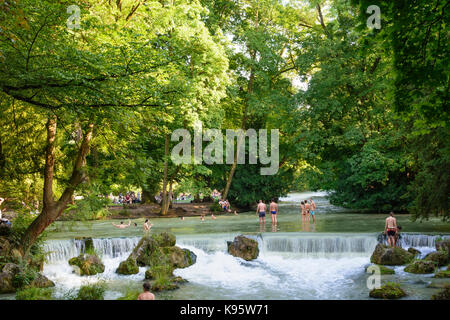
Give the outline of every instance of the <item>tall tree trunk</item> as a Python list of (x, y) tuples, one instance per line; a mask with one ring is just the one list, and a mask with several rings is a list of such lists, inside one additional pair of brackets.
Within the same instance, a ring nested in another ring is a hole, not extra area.
[(169, 147), (169, 136), (170, 135), (166, 134), (165, 139), (165, 153), (164, 168), (163, 189), (163, 197), (161, 207), (161, 215), (166, 215), (168, 207), (167, 204), (168, 197), (167, 196), (167, 192), (168, 172), (168, 167)]
[(82, 142), (77, 155), (71, 177), (67, 186), (58, 201), (55, 201), (53, 195), (53, 182), (55, 158), (55, 146), (57, 123), (57, 117), (53, 116), (48, 119), (46, 126), (47, 128), (47, 136), (46, 159), (44, 171), (43, 206), (42, 212), (39, 215), (30, 225), (21, 238), (19, 250), (22, 254), (26, 254), (39, 235), (53, 222), (58, 218), (70, 203), (76, 187), (84, 180), (85, 176), (83, 171), (86, 161), (86, 156), (89, 150), (89, 144), (92, 138), (92, 134), (94, 125), (90, 123)]
[[(245, 135), (242, 138), (238, 137), (237, 142), (237, 146), (234, 155), (233, 163), (227, 180), (226, 186), (222, 195), (222, 199), (226, 200), (231, 185), (232, 179), (234, 175), (237, 165), (238, 155), (239, 148), (241, 143), (245, 143)], [(247, 91), (247, 96), (245, 100), (245, 104), (244, 109), (241, 125), (242, 130), (246, 130), (247, 115), (249, 96), (253, 91), (254, 75), (254, 69), (252, 66)], [(254, 50), (251, 55), (253, 59), (255, 59), (256, 53)]]

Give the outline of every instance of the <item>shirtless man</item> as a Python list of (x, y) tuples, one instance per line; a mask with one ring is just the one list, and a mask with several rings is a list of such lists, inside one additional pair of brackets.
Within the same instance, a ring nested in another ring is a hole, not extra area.
[(311, 206), (306, 199), (304, 202), (305, 212), (305, 214), (307, 222), (309, 222), (310, 216), (310, 210)]
[(311, 206), (310, 213), (313, 219), (313, 223), (315, 223), (315, 215), (316, 205), (312, 198), (310, 198), (310, 204)]
[(122, 220), (119, 225), (118, 225), (114, 223), (112, 223), (113, 225), (114, 226), (121, 229), (124, 229), (130, 226), (131, 225), (131, 221), (129, 219), (128, 225), (124, 225)]
[(144, 282), (143, 286), (144, 292), (140, 294), (139, 293), (138, 300), (155, 300), (155, 296), (150, 291), (150, 285), (148, 282)]
[(272, 224), (277, 224), (277, 222), (278, 206), (274, 199), (272, 199), (272, 203), (271, 201), (269, 208), (271, 215), (272, 220)]
[(261, 200), (259, 200), (259, 204), (258, 204), (256, 212), (259, 216), (260, 223), (265, 223), (265, 218), (266, 204)]
[(149, 223), (149, 221), (147, 218), (144, 223), (144, 227), (143, 225), (144, 231), (147, 235), (148, 234), (150, 230), (153, 225), (154, 224)]
[(394, 247), (396, 246), (396, 242), (395, 237), (397, 230), (397, 223), (393, 212), (390, 212), (390, 216), (386, 219), (384, 232), (388, 237), (387, 241), (389, 246)]

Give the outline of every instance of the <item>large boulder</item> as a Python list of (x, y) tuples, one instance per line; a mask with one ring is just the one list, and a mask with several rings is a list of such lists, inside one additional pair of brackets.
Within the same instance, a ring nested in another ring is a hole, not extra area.
[(139, 272), (139, 268), (135, 260), (130, 257), (128, 259), (120, 263), (118, 268), (116, 269), (116, 273), (125, 275), (136, 274)]
[(6, 257), (7, 255), (8, 257), (11, 249), (11, 245), (9, 241), (6, 237), (0, 237), (0, 256)]
[(54, 287), (55, 285), (55, 283), (43, 275), (41, 274), (37, 274), (36, 278), (30, 282), (29, 287), (42, 288)]
[(397, 247), (388, 247), (382, 244), (378, 244), (375, 249), (370, 259), (372, 263), (382, 265), (403, 265), (408, 263), (412, 261), (414, 257), (414, 255), (407, 251), (401, 248)]
[(407, 251), (415, 256), (418, 255), (422, 254), (421, 253), (420, 251), (412, 247), (409, 247)]
[(442, 240), (436, 241), (435, 246), (437, 251), (446, 251), (449, 257), (450, 257), (450, 239), (444, 239), (446, 240)]
[(174, 247), (164, 247), (162, 248), (162, 252), (167, 256), (169, 264), (173, 267), (176, 268), (185, 268), (190, 266), (196, 262), (196, 255), (191, 251), (187, 249), (182, 249), (176, 246), (172, 246)]
[(21, 266), (13, 263), (8, 263), (4, 265), (4, 266), (0, 275), (0, 293), (9, 293), (16, 292), (20, 288), (28, 288), (33, 287), (42, 288), (53, 287), (55, 284), (50, 280), (46, 277), (39, 273), (35, 272), (31, 269), (24, 270)]
[(449, 261), (449, 257), (446, 251), (444, 251), (440, 250), (442, 251), (437, 251), (429, 253), (424, 259), (424, 260), (433, 262), (439, 267), (447, 265)]
[(236, 257), (239, 257), (245, 260), (249, 261), (257, 258), (259, 254), (258, 241), (248, 238), (241, 235), (234, 238), (233, 242), (227, 241), (228, 253)]
[(406, 266), (404, 270), (406, 272), (418, 274), (422, 274), (433, 273), (435, 270), (435, 264), (431, 261), (417, 260)]
[(370, 291), (369, 296), (373, 298), (384, 299), (397, 299), (406, 296), (405, 292), (398, 284), (394, 283), (387, 283), (378, 289), (374, 289)]
[(104, 273), (105, 267), (101, 260), (97, 255), (93, 254), (82, 254), (77, 257), (72, 258), (68, 261), (69, 265), (74, 267), (76, 273), (80, 275), (94, 275), (100, 273)]
[(447, 284), (442, 291), (439, 292), (431, 297), (431, 300), (450, 300), (450, 285)]

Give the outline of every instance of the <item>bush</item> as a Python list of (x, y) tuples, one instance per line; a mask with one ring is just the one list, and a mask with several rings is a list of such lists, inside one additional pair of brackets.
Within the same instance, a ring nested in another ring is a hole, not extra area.
[(137, 300), (140, 293), (140, 292), (128, 289), (127, 290), (124, 296), (118, 298), (117, 300)]
[(85, 197), (81, 200), (76, 201), (74, 205), (69, 205), (67, 209), (61, 218), (61, 220), (73, 220), (82, 221), (103, 219), (107, 217), (111, 213), (107, 210), (107, 206), (110, 202), (109, 199), (103, 197), (99, 197), (95, 191), (83, 196)]
[(97, 284), (89, 285), (85, 285), (80, 287), (76, 300), (104, 300), (105, 286), (103, 283), (95, 283)]
[(12, 283), (14, 287), (19, 289), (24, 288), (31, 284), (31, 282), (37, 278), (37, 272), (31, 268), (23, 267), (20, 272), (17, 273), (14, 277), (12, 281)]
[(16, 300), (51, 300), (53, 299), (52, 294), (52, 290), (49, 288), (27, 288), (16, 292)]
[(218, 202), (214, 202), (210, 207), (210, 211), (215, 213), (218, 212), (222, 212), (223, 210)]

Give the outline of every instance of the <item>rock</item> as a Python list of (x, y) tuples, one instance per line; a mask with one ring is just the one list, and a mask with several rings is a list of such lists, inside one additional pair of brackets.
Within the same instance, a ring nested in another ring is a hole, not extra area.
[(97, 255), (93, 254), (82, 254), (77, 257), (71, 258), (68, 263), (70, 265), (78, 267), (78, 269), (75, 268), (76, 272), (82, 275), (94, 275), (100, 273), (104, 273), (105, 267), (101, 260)]
[(410, 247), (407, 251), (414, 255), (414, 256), (419, 255), (422, 253), (418, 250), (414, 248)]
[(172, 281), (177, 284), (181, 284), (186, 283), (189, 281), (187, 280), (182, 278), (182, 277), (177, 276), (173, 278)]
[(449, 257), (450, 257), (450, 239), (444, 239), (446, 240), (442, 240), (436, 241), (435, 246), (437, 251), (446, 251)]
[(418, 274), (422, 274), (433, 273), (435, 270), (435, 264), (431, 261), (417, 260), (410, 264), (405, 267), (404, 271), (406, 272)]
[(171, 266), (163, 265), (156, 265), (158, 266), (153, 266), (146, 270), (145, 277), (145, 279), (154, 279), (163, 276), (171, 277), (172, 276), (173, 268), (169, 267)]
[(54, 282), (48, 279), (48, 278), (41, 274), (38, 274), (36, 278), (30, 283), (29, 287), (44, 288), (53, 287), (55, 286)]
[(446, 285), (443, 290), (439, 292), (431, 297), (431, 300), (450, 300), (450, 285)]
[(378, 289), (374, 289), (370, 291), (369, 296), (373, 298), (386, 299), (397, 299), (406, 296), (405, 292), (398, 284), (394, 283), (388, 283)]
[(0, 294), (8, 293), (12, 293), (16, 291), (16, 290), (13, 285), (13, 281), (12, 283), (13, 278), (12, 276), (4, 272), (1, 272), (0, 275)]
[(157, 246), (162, 247), (166, 247), (175, 246), (176, 242), (176, 236), (170, 233), (164, 232), (163, 233), (155, 234), (152, 235), (152, 239), (155, 241)]
[(447, 283), (439, 283), (433, 282), (429, 284), (425, 287), (430, 288), (437, 288), (441, 289), (446, 287), (446, 286), (450, 285), (450, 283), (446, 282)]
[(436, 251), (428, 254), (424, 259), (424, 260), (433, 262), (439, 267), (447, 265), (448, 261), (449, 263), (449, 258), (447, 252), (445, 251)]
[(196, 255), (191, 251), (187, 249), (182, 249), (176, 246), (172, 246), (174, 247), (164, 247), (163, 246), (162, 251), (166, 256), (167, 254), (169, 264), (175, 268), (185, 268), (190, 266), (196, 262)]
[(392, 248), (382, 244), (378, 244), (375, 249), (370, 259), (372, 263), (380, 265), (403, 265), (408, 263), (412, 261), (414, 257), (414, 255), (407, 251), (401, 248), (397, 247)]
[(130, 256), (128, 259), (120, 263), (118, 268), (116, 269), (116, 273), (125, 275), (136, 274), (139, 272), (139, 268), (135, 260), (133, 260)]
[(245, 260), (249, 261), (257, 258), (259, 254), (258, 241), (248, 238), (244, 236), (240, 235), (240, 236), (235, 237), (233, 242), (229, 241), (227, 243), (228, 249), (228, 253), (236, 257), (239, 257)]
[[(382, 265), (373, 265), (376, 266), (379, 268), (381, 276), (382, 275), (391, 274), (395, 274), (395, 270), (392, 269)], [(365, 269), (366, 273), (368, 273), (372, 274), (374, 272), (369, 272), (368, 269), (370, 266)]]

